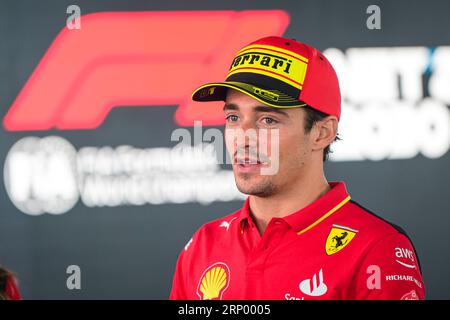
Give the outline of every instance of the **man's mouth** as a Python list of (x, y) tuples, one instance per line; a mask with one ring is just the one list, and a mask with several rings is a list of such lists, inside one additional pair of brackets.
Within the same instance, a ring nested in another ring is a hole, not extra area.
[(262, 163), (259, 159), (255, 158), (251, 158), (248, 157), (244, 158), (235, 158), (235, 163), (241, 165), (241, 164), (244, 165), (258, 164), (262, 164)]
[(236, 165), (236, 168), (239, 172), (246, 173), (259, 171), (260, 169), (265, 163), (261, 161), (257, 158), (243, 157), (245, 158), (237, 158), (237, 156), (234, 160), (234, 164)]

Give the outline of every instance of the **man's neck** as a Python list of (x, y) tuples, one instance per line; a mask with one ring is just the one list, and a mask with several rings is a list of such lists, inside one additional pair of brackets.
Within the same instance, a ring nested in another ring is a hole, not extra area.
[(309, 179), (300, 181), (292, 188), (283, 191), (268, 197), (250, 196), (250, 208), (251, 214), (261, 236), (262, 235), (271, 219), (274, 217), (282, 218), (302, 209), (316, 200), (330, 190), (330, 187), (325, 177), (323, 175), (321, 179)]

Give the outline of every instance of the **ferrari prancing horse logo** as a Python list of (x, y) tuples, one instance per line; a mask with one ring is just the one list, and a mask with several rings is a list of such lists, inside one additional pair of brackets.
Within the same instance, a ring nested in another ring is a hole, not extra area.
[(343, 226), (334, 224), (330, 232), (326, 241), (326, 251), (327, 255), (331, 255), (336, 253), (341, 250), (350, 243), (355, 236), (358, 231), (345, 226)]

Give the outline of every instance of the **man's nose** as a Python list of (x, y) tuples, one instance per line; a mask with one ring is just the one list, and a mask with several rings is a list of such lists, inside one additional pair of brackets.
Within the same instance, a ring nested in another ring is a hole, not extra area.
[(242, 121), (241, 122), (238, 132), (237, 130), (236, 143), (239, 148), (244, 148), (246, 149), (253, 146), (253, 147), (257, 144), (258, 138), (258, 134), (257, 127), (254, 122), (250, 119)]
[(245, 131), (246, 130), (256, 130), (257, 127), (255, 122), (252, 118), (248, 117), (245, 118), (244, 117), (240, 124), (240, 128)]

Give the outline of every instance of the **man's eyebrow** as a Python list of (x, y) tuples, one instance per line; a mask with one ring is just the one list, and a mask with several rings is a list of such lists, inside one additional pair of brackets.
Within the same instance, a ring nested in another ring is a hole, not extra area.
[(258, 112), (265, 112), (272, 113), (270, 112), (281, 114), (287, 117), (289, 117), (288, 113), (284, 111), (280, 108), (265, 106), (258, 106), (254, 107), (254, 110)]
[[(276, 113), (281, 114), (285, 116), (289, 117), (288, 113), (284, 111), (280, 108), (272, 107), (262, 105), (260, 106), (256, 106), (252, 109), (256, 112), (261, 112)], [(223, 111), (234, 110), (238, 111), (239, 109), (238, 105), (237, 105), (233, 103), (228, 103), (224, 105), (223, 110)]]
[(230, 103), (226, 103), (223, 108), (223, 111), (232, 110), (239, 110), (239, 108), (236, 104)]

